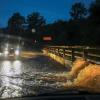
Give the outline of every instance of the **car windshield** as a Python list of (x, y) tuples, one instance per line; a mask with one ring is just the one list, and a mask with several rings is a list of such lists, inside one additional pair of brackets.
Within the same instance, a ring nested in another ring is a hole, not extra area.
[(0, 98), (8, 98), (33, 96), (45, 94), (50, 94), (54, 93), (59, 94), (61, 90), (65, 93), (78, 93), (82, 92), (91, 93), (100, 93), (100, 34), (100, 0), (1, 0), (0, 3)]

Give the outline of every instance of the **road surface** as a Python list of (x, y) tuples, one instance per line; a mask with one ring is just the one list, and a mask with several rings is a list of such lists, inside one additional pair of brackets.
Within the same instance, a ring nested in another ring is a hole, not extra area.
[(68, 70), (68, 69), (56, 62), (50, 58), (49, 58), (45, 56), (40, 53), (30, 52), (24, 52), (21, 54), (21, 58), (19, 59), (13, 60), (15, 59), (4, 59), (0, 60), (0, 98), (4, 98), (17, 97), (33, 95), (50, 92), (56, 90), (65, 88), (63, 86), (63, 84), (67, 82), (67, 77), (66, 79), (65, 74)]

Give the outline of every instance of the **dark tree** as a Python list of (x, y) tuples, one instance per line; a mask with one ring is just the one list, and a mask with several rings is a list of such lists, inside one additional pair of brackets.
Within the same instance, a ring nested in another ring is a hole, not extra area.
[(34, 33), (32, 34), (36, 37), (34, 38), (39, 38), (40, 34), (41, 36), (42, 30), (41, 32), (42, 29), (45, 25), (45, 20), (43, 16), (42, 16), (37, 12), (33, 12), (33, 13), (27, 16), (28, 32), (30, 33)]
[(90, 25), (88, 26), (92, 27), (90, 29), (91, 34), (92, 33), (90, 36), (92, 43), (93, 41), (92, 45), (94, 42), (94, 45), (99, 45), (100, 43), (100, 38), (99, 40), (100, 34), (100, 0), (96, 0), (91, 4), (90, 9), (90, 15), (88, 19), (89, 21), (90, 19)]
[(24, 30), (23, 29), (23, 25), (25, 21), (25, 18), (19, 13), (14, 13), (10, 18), (8, 21), (8, 30), (9, 34), (18, 35), (22, 35), (22, 34)]
[(90, 9), (90, 18), (94, 19), (97, 23), (99, 22), (100, 24), (100, 0), (94, 0), (96, 1), (92, 3)]
[(84, 5), (85, 4), (80, 3), (76, 3), (73, 5), (72, 6), (70, 14), (73, 20), (74, 18), (74, 20), (83, 19), (87, 14), (87, 10)]
[(66, 30), (67, 26), (66, 28), (67, 24), (67, 22), (62, 20), (59, 20), (51, 24), (46, 25), (44, 35), (47, 35), (52, 36), (53, 40), (52, 39), (52, 43), (58, 45), (56, 44), (61, 45), (61, 44), (64, 45), (64, 44), (67, 39), (67, 33), (66, 35), (67, 28)]

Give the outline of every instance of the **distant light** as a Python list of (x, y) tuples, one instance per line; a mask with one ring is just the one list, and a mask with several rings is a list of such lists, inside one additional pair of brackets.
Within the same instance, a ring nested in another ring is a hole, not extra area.
[(37, 40), (33, 40), (33, 43), (37, 43)]
[(50, 36), (44, 36), (43, 39), (45, 41), (51, 41), (52, 39), (52, 37)]
[(32, 29), (32, 33), (35, 33), (37, 31), (34, 29)]

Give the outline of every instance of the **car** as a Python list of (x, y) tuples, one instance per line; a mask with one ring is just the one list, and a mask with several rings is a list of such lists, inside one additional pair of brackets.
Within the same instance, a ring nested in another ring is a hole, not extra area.
[(4, 57), (11, 57), (9, 56), (18, 57), (20, 54), (21, 50), (19, 45), (11, 44), (9, 44), (5, 43), (5, 44), (1, 46), (1, 55)]

